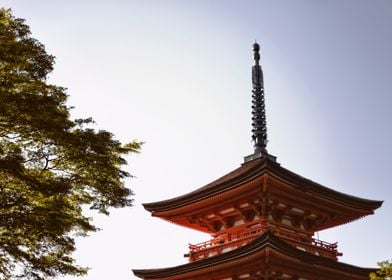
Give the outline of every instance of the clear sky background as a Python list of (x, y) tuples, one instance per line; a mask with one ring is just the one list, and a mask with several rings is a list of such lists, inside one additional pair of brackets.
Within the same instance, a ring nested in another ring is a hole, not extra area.
[[(238, 167), (243, 161), (243, 156), (252, 153), (251, 132), (251, 87), (252, 45), (256, 39), (261, 45), (261, 61), (264, 72), (269, 143), (268, 151), (277, 157), (282, 166), (314, 181), (344, 193), (371, 199), (384, 200), (384, 205), (373, 215), (337, 228), (320, 232), (320, 239), (330, 242), (338, 241), (338, 249), (344, 254), (340, 261), (361, 266), (376, 266), (376, 262), (392, 258), (392, 182), (392, 109), (391, 83), (392, 79), (392, 0), (282, 1), (98, 1), (0, 0), (1, 6), (12, 8), (15, 16), (25, 18), (35, 37), (45, 44), (47, 51), (57, 57), (54, 71), (51, 75), (50, 82), (67, 87), (74, 117), (94, 117), (98, 127), (112, 131), (121, 142), (136, 139), (146, 142), (140, 155), (130, 157), (127, 169), (137, 177), (125, 183), (136, 192), (135, 207), (113, 211), (109, 217), (93, 216), (101, 231), (77, 242), (76, 258), (81, 265), (92, 267), (90, 273), (83, 280), (134, 279), (131, 268), (151, 268), (177, 265), (186, 262), (187, 244), (209, 240), (209, 236), (189, 230), (152, 217), (142, 208), (141, 203), (162, 200), (192, 191)], [(62, 280), (76, 279), (68, 276)]]

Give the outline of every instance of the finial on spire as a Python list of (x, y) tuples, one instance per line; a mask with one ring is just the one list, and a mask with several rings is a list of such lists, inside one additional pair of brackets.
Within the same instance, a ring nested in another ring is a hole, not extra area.
[(255, 41), (254, 45), (253, 43), (253, 47), (254, 55), (255, 65), (259, 65), (260, 56), (259, 52), (260, 48), (259, 44)]
[(263, 74), (262, 69), (259, 63), (260, 57), (259, 51), (260, 47), (256, 41), (253, 45), (253, 48), (255, 64), (252, 68), (252, 87), (253, 85), (252, 94), (252, 138), (254, 142), (254, 155), (258, 154), (267, 155), (267, 149), (266, 151), (267, 141), (267, 130), (265, 108), (264, 89), (263, 78)]

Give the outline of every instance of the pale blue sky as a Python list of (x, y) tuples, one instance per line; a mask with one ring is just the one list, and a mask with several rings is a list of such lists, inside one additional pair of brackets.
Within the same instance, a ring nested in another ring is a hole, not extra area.
[(49, 1), (9, 0), (0, 2), (2, 6), (11, 7), (16, 16), (26, 19), (35, 37), (45, 44), (47, 51), (58, 58), (50, 82), (67, 87), (75, 117), (93, 117), (101, 128), (109, 129), (122, 141), (138, 139), (146, 142), (141, 154), (129, 159), (129, 170), (138, 177), (126, 182), (136, 193), (134, 208), (113, 211), (109, 218), (99, 216), (95, 221), (103, 230), (79, 242), (75, 256), (82, 264), (92, 268), (88, 276), (80, 279), (134, 279), (130, 268), (149, 268), (175, 265), (186, 262), (187, 243), (206, 241), (209, 237), (150, 217), (140, 203), (165, 199), (191, 191), (223, 175), (241, 164), (244, 156), (252, 152), (250, 127), (252, 44), (256, 39), (261, 45), (261, 61), (265, 78), (269, 150), (283, 166), (301, 175), (342, 192), (371, 199), (385, 200), (384, 205), (374, 215), (352, 223), (319, 233), (320, 239), (330, 242), (338, 241), (340, 251), (344, 254), (340, 261), (362, 266), (375, 266), (377, 261), (392, 258), (391, 188), (392, 160), (392, 118), (390, 85), (392, 81), (392, 0), (286, 1)]

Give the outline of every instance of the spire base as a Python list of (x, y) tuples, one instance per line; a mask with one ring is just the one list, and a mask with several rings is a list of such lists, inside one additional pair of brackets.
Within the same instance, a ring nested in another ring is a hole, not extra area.
[(274, 162), (277, 162), (277, 157), (269, 154), (265, 152), (259, 151), (261, 152), (256, 152), (250, 155), (244, 157), (244, 163), (246, 163), (254, 160), (260, 158), (262, 158), (270, 160)]

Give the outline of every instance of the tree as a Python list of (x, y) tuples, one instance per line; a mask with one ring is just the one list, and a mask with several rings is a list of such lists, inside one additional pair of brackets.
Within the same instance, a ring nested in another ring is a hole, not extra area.
[(132, 191), (124, 186), (124, 179), (132, 176), (121, 168), (127, 163), (122, 155), (139, 152), (141, 142), (134, 141), (123, 145), (108, 132), (91, 128), (94, 122), (91, 118), (71, 120), (70, 109), (66, 104), (67, 97), (65, 88), (47, 83), (47, 76), (53, 69), (54, 57), (47, 54), (43, 44), (31, 37), (30, 31), (23, 19), (15, 18), (9, 10), (1, 8), (0, 13), (0, 275), (0, 279), (48, 279), (61, 275), (83, 275), (87, 273), (87, 269), (77, 265), (71, 255), (75, 250), (74, 236), (84, 236), (97, 230), (90, 219), (83, 214), (82, 206), (86, 205), (104, 214), (109, 214), (109, 208), (132, 206)]
[(378, 264), (380, 268), (379, 270), (375, 272), (370, 274), (370, 280), (391, 280), (392, 278), (392, 263), (389, 261), (381, 261), (383, 262), (379, 262)]

